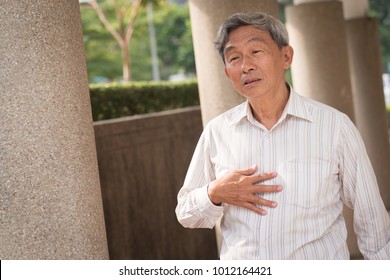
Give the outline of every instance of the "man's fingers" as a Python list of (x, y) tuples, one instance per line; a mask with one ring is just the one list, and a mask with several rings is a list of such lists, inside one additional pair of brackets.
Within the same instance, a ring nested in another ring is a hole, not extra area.
[(251, 203), (244, 203), (246, 204), (242, 205), (244, 207), (261, 215), (264, 216), (268, 213), (267, 212), (266, 210), (255, 205)]
[(276, 193), (281, 191), (282, 187), (279, 185), (267, 185), (267, 183), (259, 183), (275, 178), (278, 174), (275, 172), (271, 172), (254, 175), (257, 169), (256, 165), (246, 169), (232, 171), (219, 179), (210, 183), (208, 189), (208, 194), (211, 200), (214, 204), (219, 205), (222, 203), (226, 203), (247, 208), (254, 211), (264, 216), (267, 212), (263, 209), (259, 210), (261, 206), (272, 208), (278, 206), (275, 202), (264, 199), (257, 195), (261, 193)]
[(242, 175), (249, 176), (253, 174), (257, 169), (257, 166), (255, 165), (246, 169), (238, 170), (236, 171)]
[(272, 208), (276, 208), (277, 206), (277, 202), (268, 200), (258, 197), (257, 198), (249, 202), (249, 201), (242, 203), (241, 206), (242, 206), (257, 213), (261, 215), (266, 215), (267, 213), (267, 211), (262, 207)]
[(261, 183), (259, 182), (264, 182), (264, 181), (272, 179), (278, 176), (278, 174), (276, 172), (272, 171), (273, 172), (269, 172), (255, 175), (251, 176), (252, 184)]
[(277, 207), (277, 203), (274, 201), (267, 200), (259, 197), (254, 203), (255, 204), (268, 207), (271, 208), (275, 208)]
[(283, 190), (283, 187), (280, 185), (254, 185), (252, 188), (252, 193), (270, 193), (279, 192)]

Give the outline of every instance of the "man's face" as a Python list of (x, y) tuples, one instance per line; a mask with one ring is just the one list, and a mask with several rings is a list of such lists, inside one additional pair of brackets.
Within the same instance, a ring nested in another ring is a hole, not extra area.
[(293, 53), (292, 47), (288, 46), (279, 49), (277, 45), (272, 39), (269, 33), (252, 26), (242, 26), (231, 32), (227, 43), (224, 50), (225, 64), (225, 73), (231, 80), (234, 87), (240, 94), (249, 99), (253, 99), (258, 97), (269, 96), (273, 94), (285, 84), (284, 72), (291, 64)]

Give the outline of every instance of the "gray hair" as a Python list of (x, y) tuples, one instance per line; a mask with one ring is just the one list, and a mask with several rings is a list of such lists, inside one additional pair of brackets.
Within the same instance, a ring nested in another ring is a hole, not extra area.
[(230, 33), (236, 29), (242, 26), (253, 26), (264, 31), (269, 32), (271, 37), (275, 42), (280, 49), (288, 45), (289, 44), (289, 40), (287, 31), (283, 23), (278, 19), (270, 15), (260, 12), (253, 13), (238, 13), (234, 14), (225, 20), (225, 21), (219, 28), (215, 42), (215, 46), (224, 63), (225, 63), (224, 53), (224, 49), (228, 41)]

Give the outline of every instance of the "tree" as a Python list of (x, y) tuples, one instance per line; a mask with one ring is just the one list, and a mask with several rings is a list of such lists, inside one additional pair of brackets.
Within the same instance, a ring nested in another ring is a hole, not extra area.
[(94, 9), (98, 17), (101, 22), (114, 38), (119, 46), (121, 50), (122, 55), (123, 73), (123, 81), (127, 82), (131, 80), (131, 64), (129, 52), (129, 48), (134, 30), (135, 22), (142, 0), (118, 0), (104, 1), (109, 4), (113, 4), (117, 22), (117, 28), (115, 28), (106, 15), (101, 6), (96, 0), (91, 0), (86, 2)]
[[(161, 79), (165, 80), (169, 79), (170, 75), (178, 73), (178, 71), (183, 70), (191, 76), (195, 73), (195, 66), (189, 12), (188, 5), (167, 4), (168, 1), (158, 0), (153, 1), (154, 11), (154, 23), (156, 36), (158, 59)], [(121, 50), (118, 44), (114, 38), (99, 20), (95, 11), (90, 5), (86, 6), (82, 6), (81, 13), (85, 50), (87, 58), (88, 74), (90, 82), (103, 82), (109, 80), (115, 81), (122, 78), (121, 59)], [(147, 12), (146, 5), (150, 1), (143, 1), (137, 15), (129, 49), (131, 65), (132, 80), (152, 80), (152, 68), (151, 47), (149, 33)], [(107, 18), (113, 26), (118, 25), (116, 18), (116, 12), (108, 2), (113, 2), (109, 0), (99, 3)]]
[(104, 82), (116, 80), (123, 78), (123, 72), (121, 60), (121, 50), (113, 37), (101, 23), (98, 19), (96, 13), (93, 8), (89, 6), (87, 7), (83, 6), (81, 10), (81, 15), (83, 30), (83, 37), (88, 73), (90, 83), (99, 82)]
[(163, 79), (168, 79), (170, 75), (175, 74), (183, 70), (186, 74), (190, 73), (195, 74), (195, 64), (190, 19), (188, 5), (161, 5), (159, 10), (155, 12), (155, 23), (158, 51), (158, 56), (163, 67), (161, 69), (161, 75)]

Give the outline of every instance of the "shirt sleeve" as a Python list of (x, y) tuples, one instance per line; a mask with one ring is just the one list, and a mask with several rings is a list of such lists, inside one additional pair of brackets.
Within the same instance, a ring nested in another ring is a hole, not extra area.
[(213, 165), (210, 159), (210, 147), (208, 143), (209, 135), (207, 127), (206, 127), (199, 140), (195, 150), (183, 185), (178, 194), (178, 203), (176, 209), (176, 215), (178, 220), (184, 227), (193, 228), (213, 228), (223, 212), (223, 207), (214, 205), (209, 198), (207, 189), (209, 183), (216, 179)]
[(357, 236), (359, 249), (365, 259), (390, 259), (390, 224), (389, 217), (380, 194), (375, 174), (369, 159), (362, 139), (357, 129), (348, 117), (344, 116), (341, 128), (339, 141), (340, 169), (340, 178), (342, 182), (344, 203), (350, 208), (354, 210), (354, 229)]

